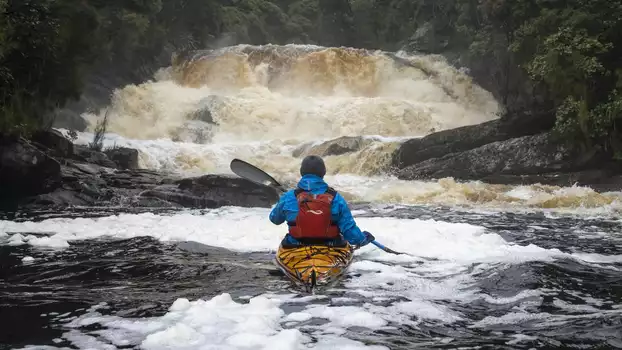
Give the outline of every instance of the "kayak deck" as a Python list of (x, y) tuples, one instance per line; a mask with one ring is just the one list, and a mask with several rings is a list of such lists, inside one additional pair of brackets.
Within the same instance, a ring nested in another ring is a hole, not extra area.
[(290, 248), (285, 248), (280, 245), (275, 258), (275, 263), (285, 274), (292, 282), (305, 288), (306, 292), (311, 292), (317, 287), (325, 287), (333, 284), (341, 278), (351, 264), (353, 256), (353, 248), (347, 243), (344, 247), (335, 247), (319, 245), (308, 245)]

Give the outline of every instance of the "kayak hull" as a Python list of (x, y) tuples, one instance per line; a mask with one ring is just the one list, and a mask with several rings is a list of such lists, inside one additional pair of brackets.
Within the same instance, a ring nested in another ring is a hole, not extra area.
[(308, 292), (312, 292), (314, 289), (331, 286), (341, 279), (352, 262), (353, 256), (353, 249), (351, 245), (347, 244), (342, 247), (332, 247), (320, 245), (308, 245), (290, 248), (280, 245), (275, 258), (275, 263), (293, 283), (302, 287)]

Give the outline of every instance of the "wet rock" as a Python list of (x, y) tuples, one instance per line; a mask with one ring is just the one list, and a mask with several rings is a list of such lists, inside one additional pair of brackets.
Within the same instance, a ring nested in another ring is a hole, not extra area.
[(39, 207), (43, 206), (48, 207), (57, 207), (80, 206), (84, 206), (93, 205), (95, 202), (93, 198), (89, 195), (74, 191), (74, 190), (59, 189), (51, 193), (40, 195), (22, 203), (22, 205), (27, 205), (31, 207)]
[(133, 202), (133, 206), (143, 207), (156, 208), (183, 208), (183, 205), (158, 198), (152, 197), (137, 197)]
[(222, 98), (217, 96), (208, 96), (198, 102), (197, 109), (193, 111), (186, 116), (187, 121), (173, 132), (172, 137), (173, 141), (193, 142), (191, 143), (205, 144), (212, 141), (213, 133), (213, 128), (216, 124), (213, 117), (212, 110), (223, 103)]
[(470, 150), (484, 145), (517, 137), (533, 135), (549, 130), (552, 126), (552, 122), (543, 116), (537, 115), (532, 116), (523, 114), (509, 116), (502, 119), (487, 122), (433, 133), (421, 138), (412, 139), (405, 142), (393, 153), (391, 168), (396, 169), (401, 169), (432, 158), (439, 158), (448, 154)]
[(166, 178), (162, 175), (147, 170), (128, 170), (116, 171), (112, 169), (94, 164), (79, 163), (71, 161), (62, 166), (62, 186), (53, 192), (42, 195), (22, 199), (21, 206), (25, 208), (31, 208), (45, 206), (61, 207), (74, 206), (105, 206), (116, 205), (139, 206), (146, 204), (151, 207), (157, 206), (179, 207), (174, 203), (161, 203), (154, 205), (155, 201), (141, 200), (139, 196), (142, 192), (156, 187), (162, 184)]
[(302, 157), (308, 154), (306, 153), (314, 146), (314, 142), (308, 142), (299, 146), (295, 149), (293, 150), (292, 155), (294, 157)]
[(499, 133), (499, 122), (496, 120), (476, 125), (462, 127), (433, 133), (422, 138), (411, 139), (402, 143), (394, 153), (392, 157), (392, 167), (401, 169), (428, 159), (441, 157), (448, 154), (467, 150), (479, 147), (492, 142), (503, 140), (506, 136)]
[(31, 141), (35, 142), (45, 147), (46, 150), (48, 150), (50, 155), (60, 157), (70, 157), (73, 155), (74, 149), (73, 143), (63, 135), (63, 134), (56, 130), (50, 129), (52, 130), (43, 130), (36, 132), (32, 135)]
[(172, 139), (177, 142), (188, 142), (200, 144), (205, 144), (211, 142), (213, 135), (213, 124), (209, 124), (201, 121), (195, 120), (190, 120), (185, 122), (179, 127), (175, 130), (172, 136)]
[(183, 179), (176, 182), (176, 184), (170, 184), (162, 185), (141, 194), (141, 197), (157, 198), (165, 201), (179, 204), (185, 207), (200, 208), (214, 208), (224, 206), (261, 207), (269, 207), (278, 201), (278, 195), (277, 191), (269, 187), (258, 185), (244, 179), (227, 175), (207, 175), (199, 177)]
[(88, 163), (91, 163), (106, 167), (112, 168), (116, 168), (116, 163), (109, 159), (105, 153), (95, 150), (89, 148), (85, 146), (77, 145), (74, 148), (74, 159)]
[(101, 167), (94, 164), (80, 163), (70, 163), (70, 166), (63, 167), (63, 178), (70, 176), (69, 174), (75, 173), (75, 169), (85, 174), (95, 175), (101, 172)]
[(490, 143), (483, 146), (466, 151), (448, 154), (442, 157), (429, 159), (407, 167), (398, 172), (398, 178), (411, 180), (418, 179), (435, 179), (447, 177), (470, 180), (480, 179), (503, 175), (534, 175), (543, 173), (573, 171), (590, 165), (597, 160), (593, 158), (581, 159), (575, 153), (561, 145), (552, 141), (548, 132), (538, 135), (521, 137), (508, 140)]
[(61, 185), (61, 167), (59, 162), (47, 155), (25, 139), (4, 136), (0, 135), (0, 197), (4, 200), (11, 198), (36, 195), (50, 192), (57, 188)]
[(304, 144), (293, 151), (293, 157), (302, 157), (310, 155), (327, 156), (340, 155), (359, 151), (371, 143), (373, 143), (371, 139), (360, 137), (354, 137), (344, 136), (336, 139), (327, 141), (315, 146), (311, 143)]
[(199, 101), (197, 109), (189, 115), (187, 119), (200, 121), (213, 124), (214, 122), (211, 107), (214, 103), (218, 103), (217, 96), (209, 96)]
[(116, 164), (118, 169), (138, 169), (138, 152), (136, 149), (121, 147), (107, 150), (104, 152), (110, 160)]
[(67, 108), (63, 108), (57, 112), (55, 117), (54, 124), (54, 128), (62, 128), (70, 130), (75, 130), (81, 132), (85, 131), (87, 129), (88, 125), (87, 121), (77, 112)]

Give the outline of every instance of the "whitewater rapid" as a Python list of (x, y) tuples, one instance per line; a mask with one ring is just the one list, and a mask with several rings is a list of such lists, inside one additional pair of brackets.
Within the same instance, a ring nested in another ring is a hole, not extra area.
[[(359, 226), (374, 233), (380, 242), (411, 255), (390, 255), (370, 245), (357, 250), (347, 278), (332, 290), (318, 295), (304, 295), (279, 287), (269, 287), (267, 292), (243, 296), (234, 289), (194, 299), (178, 296), (160, 316), (138, 317), (124, 316), (126, 311), (110, 313), (107, 301), (68, 313), (41, 314), (62, 330), (62, 335), (53, 341), (84, 349), (114, 349), (131, 346), (147, 349), (308, 349), (365, 349), (384, 350), (395, 347), (376, 345), (388, 335), (405, 330), (446, 329), (438, 335), (425, 340), (427, 344), (461, 343), (464, 332), (494, 329), (498, 327), (523, 327), (534, 323), (546, 328), (578, 321), (585, 322), (622, 316), (622, 310), (604, 295), (598, 298), (553, 285), (537, 288), (513, 275), (513, 269), (528, 269), (531, 265), (570, 263), (619, 274), (622, 264), (622, 254), (593, 253), (587, 245), (546, 247), (547, 238), (566, 231), (551, 221), (521, 228), (525, 232), (513, 237), (521, 241), (530, 236), (528, 243), (513, 242), (494, 230), (475, 224), (458, 222), (452, 223), (436, 219), (410, 219), (375, 215), (367, 210), (354, 211)], [(240, 253), (263, 253), (264, 265), (255, 266), (259, 260), (238, 262), (247, 269), (270, 268), (270, 260), (284, 232), (282, 226), (275, 226), (267, 220), (269, 209), (225, 207), (220, 209), (183, 211), (171, 214), (121, 214), (92, 218), (59, 218), (22, 222), (0, 221), (0, 244), (27, 248), (21, 262), (25, 267), (51, 263), (65, 250), (75, 249), (90, 241), (96, 244), (151, 236), (164, 245), (179, 242), (195, 242)], [(601, 232), (605, 226), (589, 224), (566, 233), (572, 242), (584, 240), (604, 246), (621, 244), (620, 238)], [(124, 244), (104, 253), (106, 263), (117, 261), (109, 273), (120, 272), (133, 263), (129, 256), (153, 253), (140, 253), (140, 245), (127, 250)], [(508, 346), (532, 342), (539, 338), (518, 333), (505, 340)], [(508, 228), (517, 225), (499, 215), (487, 214), (484, 221), (501, 220)], [(208, 254), (194, 257), (195, 263), (221, 264)], [(558, 312), (551, 313), (538, 309), (547, 300), (553, 300)], [(133, 288), (123, 283), (115, 293), (121, 298)], [(26, 347), (30, 349), (62, 349), (61, 345)], [(34, 279), (52, 283), (55, 277), (46, 274)], [(569, 293), (582, 305), (570, 304), (563, 296)], [(473, 313), (483, 304), (491, 308), (476, 317)], [(185, 292), (162, 285), (162, 290), (181, 295)], [(460, 335), (442, 335), (448, 329), (461, 329)], [(512, 288), (492, 289), (487, 281)], [(156, 261), (163, 257), (153, 256)]]
[(129, 85), (114, 92), (111, 105), (96, 114), (86, 113), (82, 116), (90, 122), (90, 131), (78, 134), (77, 144), (87, 144), (92, 141), (95, 125), (107, 115), (109, 126), (103, 147), (125, 146), (139, 150), (139, 166), (187, 177), (215, 173), (231, 174), (229, 163), (235, 157), (259, 166), (286, 184), (297, 182), (300, 161), (306, 152), (293, 156), (300, 148), (344, 136), (359, 136), (369, 141), (355, 152), (325, 157), (329, 182), (352, 201), (412, 205), (441, 205), (508, 210), (542, 209), (577, 212), (620, 213), (622, 193), (597, 193), (590, 188), (531, 185), (523, 186), (489, 185), (474, 181), (460, 182), (447, 178), (436, 181), (402, 181), (388, 175), (392, 153), (405, 139), (424, 136), (432, 132), (497, 119), (500, 107), (491, 94), (474, 84), (465, 72), (451, 67), (443, 58), (341, 48), (326, 48), (306, 45), (266, 46), (241, 45), (175, 58), (173, 66), (160, 69), (153, 80), (137, 85)]

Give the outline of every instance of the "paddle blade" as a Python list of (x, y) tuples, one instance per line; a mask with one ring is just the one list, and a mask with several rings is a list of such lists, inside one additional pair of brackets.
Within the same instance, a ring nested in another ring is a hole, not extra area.
[(284, 190), (281, 184), (268, 174), (262, 170), (251, 164), (239, 159), (233, 159), (230, 164), (230, 168), (235, 174), (239, 176), (255, 183), (276, 188), (284, 192)]

